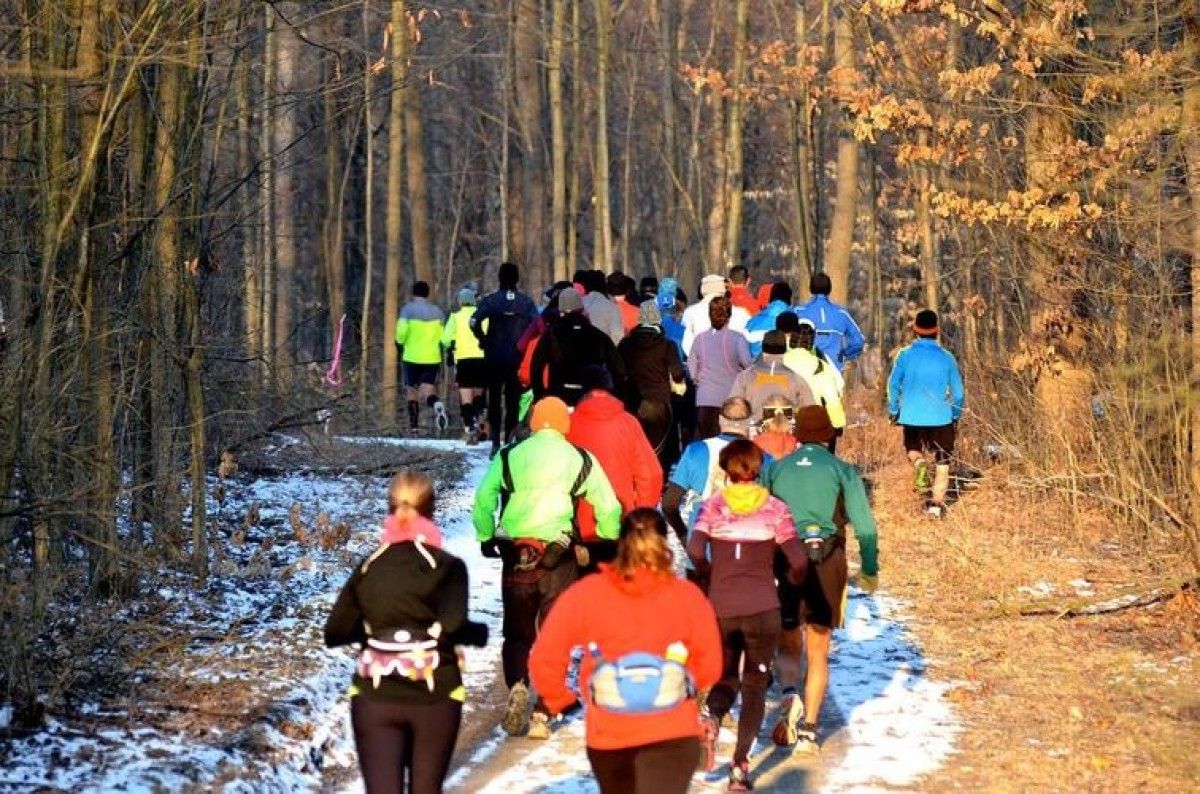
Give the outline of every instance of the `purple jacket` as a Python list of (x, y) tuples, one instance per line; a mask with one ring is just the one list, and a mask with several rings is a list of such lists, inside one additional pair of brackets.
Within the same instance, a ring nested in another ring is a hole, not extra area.
[(696, 405), (709, 407), (720, 406), (730, 395), (734, 381), (738, 374), (753, 363), (746, 338), (740, 333), (727, 327), (720, 330), (709, 329), (697, 335), (689, 353), (688, 366), (692, 378), (696, 385)]

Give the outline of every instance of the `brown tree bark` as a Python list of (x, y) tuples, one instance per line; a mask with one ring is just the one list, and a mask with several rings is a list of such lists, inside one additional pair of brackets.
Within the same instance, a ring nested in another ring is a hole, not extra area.
[(293, 148), (298, 136), (300, 108), (299, 90), (301, 62), (303, 51), (301, 39), (293, 24), (305, 12), (298, 4), (288, 3), (281, 6), (283, 16), (289, 21), (277, 20), (276, 81), (280, 100), (271, 124), (272, 154), (276, 162), (273, 199), (275, 228), (273, 242), (276, 251), (274, 320), (275, 384), (284, 389), (292, 381), (297, 349), (293, 325), (293, 308), (298, 259), (298, 234), (297, 229), (298, 207), (296, 177), (297, 159)]
[(743, 137), (744, 116), (746, 105), (743, 95), (746, 79), (748, 56), (748, 36), (749, 0), (736, 0), (734, 28), (734, 57), (732, 71), (732, 94), (729, 101), (727, 121), (725, 171), (723, 188), (727, 210), (722, 263), (726, 269), (741, 262), (741, 235), (743, 215), (744, 152)]
[[(849, 289), (851, 256), (857, 210), (859, 145), (842, 117), (843, 121), (839, 128), (835, 176), (836, 182), (835, 206), (830, 224), (829, 239), (824, 260), (824, 267), (832, 282), (832, 299), (840, 303), (846, 303)], [(839, 69), (852, 71), (855, 67), (854, 38), (852, 25), (848, 12), (840, 7), (834, 13), (834, 63)]]
[(610, 0), (595, 0), (597, 57), (595, 95), (595, 143), (593, 174), (594, 216), (595, 225), (593, 267), (608, 272), (612, 266), (612, 234), (610, 188), (610, 162), (608, 132), (608, 88), (611, 41), (612, 10)]
[[(418, 81), (413, 78), (411, 64), (413, 43), (408, 39), (408, 26), (397, 30), (396, 42), (402, 46), (402, 52), (397, 52), (397, 59), (404, 58), (403, 82), (400, 89), (404, 93), (405, 149), (414, 278), (432, 284), (435, 280), (429, 215), (421, 95)], [(397, 0), (398, 5), (405, 7), (405, 0)], [(393, 8), (393, 26), (396, 13)]]
[(392, 16), (390, 61), (392, 86), (388, 122), (388, 150), (385, 229), (386, 239), (383, 323), (384, 333), (381, 341), (382, 379), (380, 417), (386, 427), (395, 423), (399, 355), (393, 331), (399, 313), (402, 293), (404, 161), (405, 105), (409, 97), (406, 89), (408, 65), (408, 18), (405, 0), (393, 0), (391, 7)]
[(554, 280), (567, 280), (572, 275), (568, 268), (567, 231), (567, 140), (563, 80), (564, 32), (566, 13), (566, 0), (551, 0), (551, 21), (547, 70), (550, 110), (551, 132), (551, 230)]

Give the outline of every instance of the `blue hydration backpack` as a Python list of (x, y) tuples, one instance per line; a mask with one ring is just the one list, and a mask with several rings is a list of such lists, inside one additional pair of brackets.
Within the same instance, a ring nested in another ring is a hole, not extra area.
[(607, 711), (620, 714), (645, 714), (669, 711), (696, 694), (694, 682), (684, 664), (655, 654), (644, 652), (629, 653), (614, 661), (603, 659), (599, 647), (591, 642), (587, 648), (596, 663), (589, 682), (591, 703)]

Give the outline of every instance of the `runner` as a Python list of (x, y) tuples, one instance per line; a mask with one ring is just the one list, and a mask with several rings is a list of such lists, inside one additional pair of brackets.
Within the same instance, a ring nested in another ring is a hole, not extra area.
[(749, 754), (761, 726), (765, 709), (765, 694), (771, 679), (771, 667), (781, 630), (780, 603), (775, 584), (774, 557), (779, 549), (790, 563), (789, 582), (803, 581), (807, 560), (786, 505), (757, 483), (764, 458), (762, 450), (746, 439), (732, 441), (720, 451), (719, 463), (729, 480), (728, 486), (703, 503), (686, 550), (702, 581), (709, 580), (707, 591), (718, 618), (723, 644), (723, 678), (709, 693), (701, 719), (705, 770), (714, 769), (719, 727), (740, 692), (741, 707), (728, 787), (732, 791), (752, 790), (749, 774)]
[(485, 410), (485, 391), (487, 384), (487, 374), (482, 349), (470, 326), (471, 320), (475, 312), (476, 293), (472, 288), (466, 287), (458, 292), (459, 309), (453, 313), (446, 323), (441, 342), (447, 353), (447, 363), (455, 368), (455, 381), (459, 390), (461, 419), (465, 438), (471, 445), (479, 441), (479, 422)]
[(746, 326), (746, 333), (752, 355), (756, 357), (761, 353), (762, 337), (769, 331), (777, 329), (777, 318), (784, 313), (794, 314), (790, 308), (793, 293), (791, 287), (785, 282), (780, 281), (770, 285), (769, 302), (766, 307), (751, 317)]
[[(783, 625), (778, 677), (784, 688), (780, 719), (773, 732), (774, 741), (781, 746), (795, 744), (795, 752), (814, 753), (818, 751), (817, 723), (828, 684), (831, 630), (842, 625), (848, 570), (845, 548), (847, 519), (853, 526), (863, 562), (859, 585), (867, 592), (875, 591), (878, 573), (875, 524), (861, 477), (852, 465), (834, 456), (826, 446), (835, 433), (824, 407), (808, 406), (796, 410), (795, 434), (800, 446), (793, 453), (767, 467), (766, 481), (772, 495), (786, 503), (810, 560), (803, 583), (798, 588), (788, 584), (785, 577), (778, 577)], [(808, 667), (802, 699), (795, 690), (800, 681), (799, 651), (802, 646)]]
[(748, 269), (743, 265), (735, 265), (728, 270), (729, 295), (732, 305), (745, 310), (748, 316), (752, 316), (758, 312), (759, 308), (757, 300), (750, 291), (750, 282)]
[(620, 310), (607, 294), (607, 285), (605, 275), (600, 270), (580, 270), (575, 274), (574, 283), (581, 285), (585, 292), (583, 296), (583, 306), (587, 316), (594, 326), (608, 335), (615, 346), (625, 334)]
[[(502, 558), (502, 601), (504, 606), (502, 659), (505, 681), (510, 690), (502, 727), (508, 734), (540, 739), (549, 738), (548, 716), (541, 704), (535, 703), (532, 718), (529, 713), (528, 656), (538, 629), (556, 598), (577, 578), (578, 568), (572, 546), (575, 499), (582, 496), (594, 507), (598, 538), (617, 539), (621, 506), (595, 457), (569, 443), (564, 436), (571, 430), (568, 408), (559, 398), (549, 397), (535, 403), (530, 415), (530, 437), (496, 455), (476, 492), (472, 519), (484, 556)], [(497, 534), (497, 509), (501, 534)]]
[[(584, 394), (572, 414), (567, 440), (594, 455), (606, 475), (621, 506), (622, 514), (639, 507), (657, 507), (663, 486), (663, 470), (637, 419), (625, 410), (623, 403), (614, 395), (611, 377), (605, 367), (593, 365), (581, 372)], [(615, 545), (597, 537), (595, 516), (590, 504), (582, 501), (575, 512), (580, 541), (588, 545), (590, 560), (587, 566), (590, 570), (599, 562), (609, 562), (615, 552)]]
[(693, 442), (685, 448), (679, 461), (671, 472), (663, 492), (662, 506), (665, 517), (682, 545), (686, 548), (689, 526), (693, 523), (700, 504), (726, 485), (724, 474), (720, 468), (718, 458), (721, 449), (733, 440), (748, 438), (752, 419), (749, 403), (741, 398), (730, 398), (723, 403), (719, 419), (720, 433), (714, 437)]
[[(619, 271), (615, 271), (606, 278), (606, 289), (610, 298), (619, 310), (622, 322), (623, 336), (628, 334), (638, 323), (638, 303), (630, 298), (636, 298), (633, 279)], [(620, 340), (614, 342), (619, 344)]]
[[(964, 390), (961, 375), (955, 357), (938, 343), (938, 316), (933, 310), (918, 311), (912, 327), (917, 338), (897, 354), (888, 383), (888, 412), (892, 421), (902, 426), (904, 447), (915, 471), (915, 488), (922, 493), (931, 493), (924, 509), (932, 516), (941, 517), (950, 481), (950, 458), (954, 450), (957, 424), (964, 408)], [(926, 454), (933, 453), (936, 467), (931, 489)]]
[(471, 328), (481, 344), (488, 373), (488, 421), (492, 441), (491, 452), (494, 457), (502, 442), (501, 429), (505, 440), (511, 440), (518, 421), (521, 390), (518, 373), (521, 357), (516, 345), (528, 326), (537, 316), (536, 308), (531, 298), (517, 290), (520, 276), (518, 267), (509, 261), (500, 265), (498, 273), (499, 290), (485, 297), (480, 301), (472, 318)]
[(382, 545), (357, 566), (339, 595), (323, 630), (326, 647), (362, 644), (350, 690), (352, 725), (364, 786), (370, 794), (409, 791), (416, 794), (440, 793), (456, 742), (465, 692), (454, 645), (485, 646), (489, 628), (467, 619), (468, 575), (464, 562), (441, 549), (442, 534), (432, 520), (434, 505), (433, 484), (425, 474), (404, 470), (392, 479), (388, 495), (388, 515), (383, 526)]
[[(665, 522), (658, 512), (640, 508), (622, 520), (615, 563), (573, 585), (558, 601), (542, 629), (530, 658), (531, 675), (552, 714), (568, 709), (580, 695), (586, 702), (586, 743), (589, 762), (602, 794), (682, 794), (688, 790), (700, 756), (697, 693), (714, 685), (721, 675), (721, 647), (714, 610), (695, 585), (675, 578)], [(632, 668), (661, 670), (660, 685), (641, 693), (634, 678), (621, 672)], [(580, 668), (578, 693), (570, 690), (566, 682), (575, 649), (587, 649)]]
[(574, 289), (565, 289), (558, 296), (558, 316), (539, 340), (533, 355), (530, 370), (530, 383), (536, 399), (548, 394), (556, 396), (573, 406), (583, 394), (581, 373), (588, 366), (597, 365), (607, 368), (614, 383), (623, 388), (625, 380), (625, 367), (610, 338), (594, 326), (585, 314), (582, 300)]
[(639, 307), (639, 324), (617, 347), (628, 378), (625, 391), (626, 405), (637, 417), (664, 470), (668, 470), (678, 458), (680, 453), (678, 426), (672, 410), (672, 397), (686, 390), (686, 374), (676, 345), (666, 338), (662, 329), (659, 308), (654, 300), (646, 300)]
[[(681, 318), (684, 329), (682, 344), (685, 357), (690, 357), (695, 339), (702, 333), (712, 327), (709, 306), (713, 299), (721, 297), (728, 299), (728, 287), (726, 279), (722, 276), (713, 274), (702, 278), (700, 286), (700, 300), (685, 309)], [(744, 331), (751, 315), (744, 309), (734, 306), (730, 303), (728, 326), (740, 334)]]
[(723, 401), (729, 397), (735, 379), (741, 371), (753, 363), (745, 337), (729, 327), (731, 308), (728, 298), (721, 296), (710, 301), (706, 307), (711, 326), (698, 334), (688, 356), (688, 368), (696, 387), (696, 406), (697, 438), (702, 439), (711, 437), (719, 433), (718, 418)]
[(449, 421), (444, 406), (437, 398), (437, 380), (442, 362), (441, 343), (444, 318), (443, 312), (429, 301), (430, 285), (423, 281), (416, 281), (412, 288), (412, 298), (401, 310), (395, 326), (395, 342), (400, 347), (410, 428), (413, 432), (419, 427), (420, 405), (422, 399), (432, 412), (436, 430), (445, 430)]
[(844, 382), (840, 371), (815, 349), (815, 328), (809, 319), (797, 320), (792, 314), (782, 314), (777, 322), (780, 327), (794, 329), (788, 335), (788, 350), (783, 359), (785, 364), (805, 380), (818, 403), (824, 406), (836, 431), (836, 435), (830, 444), (830, 450), (835, 451), (837, 441), (844, 432), (846, 418), (842, 397)]
[(861, 356), (865, 342), (861, 331), (847, 309), (831, 301), (828, 296), (832, 290), (832, 281), (826, 273), (816, 273), (811, 277), (809, 286), (811, 299), (793, 310), (801, 319), (808, 318), (813, 324), (817, 333), (816, 346), (841, 372), (845, 364)]
[(729, 391), (729, 396), (744, 397), (750, 403), (752, 416), (761, 417), (767, 398), (775, 394), (781, 394), (795, 407), (816, 404), (816, 398), (804, 379), (785, 365), (783, 356), (787, 351), (787, 337), (783, 332), (772, 330), (765, 335), (761, 355), (751, 366), (737, 374)]
[(795, 407), (784, 395), (777, 393), (768, 397), (764, 403), (759, 431), (752, 441), (774, 459), (779, 459), (793, 452), (797, 445), (794, 434), (794, 413)]

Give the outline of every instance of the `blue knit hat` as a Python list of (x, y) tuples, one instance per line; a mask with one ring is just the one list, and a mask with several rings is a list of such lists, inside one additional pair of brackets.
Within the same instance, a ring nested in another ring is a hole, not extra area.
[(655, 302), (662, 311), (675, 308), (676, 294), (678, 287), (677, 279), (673, 277), (665, 277), (660, 281)]

